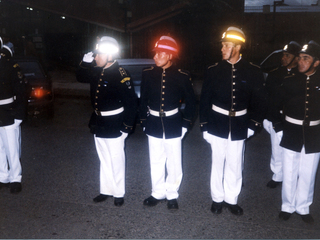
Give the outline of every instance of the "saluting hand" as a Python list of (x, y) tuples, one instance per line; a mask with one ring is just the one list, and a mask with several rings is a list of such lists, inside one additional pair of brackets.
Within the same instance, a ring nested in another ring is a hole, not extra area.
[(85, 53), (82, 61), (88, 63), (89, 63), (93, 62), (94, 58), (93, 56), (93, 52), (92, 51), (90, 52), (86, 54)]

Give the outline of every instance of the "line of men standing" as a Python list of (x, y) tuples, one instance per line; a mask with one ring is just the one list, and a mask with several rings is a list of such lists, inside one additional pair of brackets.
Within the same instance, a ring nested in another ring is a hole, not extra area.
[[(291, 54), (291, 48), (295, 49), (293, 60), (286, 65), (283, 56), (283, 70), (276, 71), (281, 75), (270, 74), (267, 80), (267, 89), (261, 69), (242, 58), (241, 52), (246, 40), (244, 32), (237, 27), (229, 27), (222, 36), (222, 61), (208, 68), (202, 89), (200, 101), (200, 128), (203, 133), (203, 137), (212, 147), (212, 161), (210, 185), (212, 200), (211, 211), (215, 214), (220, 214), (224, 206), (236, 215), (243, 215), (243, 210), (237, 203), (242, 184), (243, 159), (246, 139), (254, 135), (264, 125), (271, 135), (273, 147), (280, 144), (283, 150), (279, 158), (283, 165), (278, 171), (279, 176), (273, 177), (267, 186), (274, 188), (282, 181), (282, 206), (279, 218), (287, 220), (294, 211), (302, 216), (303, 221), (310, 223), (314, 220), (309, 213), (309, 207), (312, 202), (314, 181), (319, 158), (320, 146), (319, 141), (309, 142), (310, 134), (315, 138), (320, 137), (320, 111), (315, 108), (320, 100), (319, 79), (317, 70), (320, 56), (320, 46), (312, 41), (301, 50), (298, 44), (291, 42), (283, 54)], [(189, 73), (176, 67), (175, 60), (179, 52), (177, 43), (171, 36), (162, 36), (154, 46), (154, 53), (155, 66), (144, 70), (142, 74), (141, 95), (139, 110), (141, 125), (148, 138), (152, 188), (151, 195), (142, 202), (146, 206), (156, 206), (159, 201), (166, 200), (168, 209), (178, 210), (178, 193), (183, 174), (181, 159), (181, 141), (191, 126), (195, 116), (196, 103)], [(102, 37), (98, 42), (94, 51), (85, 54), (77, 72), (77, 78), (79, 82), (91, 83), (91, 102), (94, 110), (89, 125), (94, 137), (100, 161), (100, 194), (94, 198), (94, 202), (101, 202), (113, 196), (115, 206), (122, 206), (124, 202), (125, 188), (125, 156), (124, 151), (125, 139), (133, 128), (135, 113), (138, 106), (129, 72), (122, 68), (115, 59), (119, 52), (119, 46), (116, 40), (110, 37)], [(293, 68), (297, 62), (299, 71), (291, 71), (289, 75), (284, 69)], [(182, 112), (179, 108), (181, 101), (185, 101), (185, 108)], [(271, 169), (277, 168), (271, 160)], [(309, 175), (309, 179), (305, 181), (303, 176)], [(293, 168), (294, 175), (289, 175)], [(293, 143), (294, 139), (300, 143)]]

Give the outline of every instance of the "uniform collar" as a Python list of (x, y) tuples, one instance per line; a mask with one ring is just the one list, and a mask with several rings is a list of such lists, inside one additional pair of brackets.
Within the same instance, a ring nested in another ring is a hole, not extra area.
[(239, 58), (236, 63), (232, 64), (229, 60), (226, 60), (229, 64), (234, 65), (238, 63), (242, 58), (240, 54)]

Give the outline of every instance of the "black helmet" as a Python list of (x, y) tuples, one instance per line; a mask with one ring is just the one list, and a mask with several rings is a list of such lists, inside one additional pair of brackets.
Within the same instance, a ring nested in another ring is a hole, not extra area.
[(299, 53), (301, 49), (301, 45), (294, 41), (291, 41), (290, 43), (284, 46), (283, 51), (283, 52), (287, 52), (294, 55), (295, 56), (299, 56)]
[(308, 44), (304, 45), (302, 49), (301, 48), (300, 53), (304, 53), (309, 55), (315, 58), (320, 59), (320, 45), (314, 41), (312, 39)]
[(0, 51), (1, 59), (11, 59), (13, 56), (13, 54), (10, 48), (5, 45), (3, 45)]

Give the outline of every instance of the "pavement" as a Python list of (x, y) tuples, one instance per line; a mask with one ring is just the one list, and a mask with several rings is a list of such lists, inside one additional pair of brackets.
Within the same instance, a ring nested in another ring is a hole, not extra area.
[[(56, 112), (54, 121), (23, 126), (23, 149), (28, 149), (28, 156), (23, 155), (23, 191), (15, 196), (4, 189), (0, 189), (0, 238), (5, 239), (320, 239), (320, 181), (318, 176), (316, 183), (314, 201), (310, 209), (315, 220), (315, 224), (305, 224), (296, 213), (287, 221), (283, 221), (278, 218), (281, 205), (281, 188), (270, 189), (265, 186), (272, 174), (269, 167), (270, 149), (269, 136), (264, 130), (246, 143), (245, 164), (243, 172), (243, 185), (238, 203), (244, 210), (244, 216), (234, 216), (225, 208), (220, 216), (210, 213), (211, 199), (209, 189), (209, 183), (211, 160), (210, 146), (203, 140), (198, 126), (199, 120), (197, 119), (194, 127), (183, 140), (183, 167), (184, 175), (179, 194), (179, 210), (173, 212), (166, 209), (166, 202), (161, 202), (157, 206), (149, 208), (142, 205), (143, 199), (149, 196), (151, 187), (149, 171), (147, 139), (141, 128), (137, 127), (134, 133), (127, 138), (126, 145), (127, 167), (125, 204), (119, 208), (113, 205), (112, 198), (103, 203), (95, 204), (92, 200), (99, 192), (99, 165), (92, 137), (86, 126), (90, 114), (89, 85), (76, 82), (74, 71), (56, 70), (52, 74), (56, 97), (55, 102)], [(58, 117), (68, 115), (72, 118), (68, 123)], [(201, 83), (197, 82), (195, 90), (198, 94)], [(63, 124), (64, 132), (57, 131)], [(70, 144), (76, 150), (70, 151)]]

